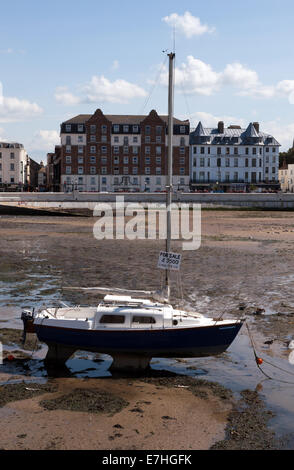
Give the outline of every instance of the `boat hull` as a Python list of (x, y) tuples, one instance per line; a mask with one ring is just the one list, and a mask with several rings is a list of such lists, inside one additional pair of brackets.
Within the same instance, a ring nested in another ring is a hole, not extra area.
[(44, 325), (35, 324), (35, 330), (40, 341), (45, 343), (50, 347), (57, 345), (63, 346), (72, 351), (79, 350), (85, 350), (108, 354), (112, 356), (121, 354), (151, 357), (199, 357), (215, 355), (222, 353), (228, 348), (235, 338), (242, 326), (242, 322), (232, 322), (232, 324), (197, 327), (152, 329), (148, 330), (144, 329), (121, 330), (83, 330), (72, 328), (73, 329)]

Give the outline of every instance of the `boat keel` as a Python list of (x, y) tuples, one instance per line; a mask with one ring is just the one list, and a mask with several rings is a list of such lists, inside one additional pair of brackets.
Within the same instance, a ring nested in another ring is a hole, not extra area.
[(126, 354), (119, 354), (117, 355), (112, 355), (113, 361), (110, 367), (110, 371), (124, 371), (122, 370), (128, 371), (132, 370), (135, 371), (142, 371), (150, 368), (150, 362), (152, 358), (150, 357), (141, 356)]
[(65, 345), (53, 343), (54, 344), (48, 344), (48, 351), (44, 361), (46, 365), (52, 365), (61, 367), (65, 365), (66, 361), (71, 357), (76, 350), (76, 348), (70, 347)]

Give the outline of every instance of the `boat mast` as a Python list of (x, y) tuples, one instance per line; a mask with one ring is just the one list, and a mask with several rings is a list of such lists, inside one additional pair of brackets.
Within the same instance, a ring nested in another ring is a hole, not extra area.
[[(173, 119), (174, 85), (173, 86), (174, 78), (174, 65), (175, 53), (173, 52), (168, 54), (169, 60), (169, 77), (168, 100), (168, 156), (166, 194), (167, 227), (166, 250), (168, 252), (170, 252), (171, 240), (171, 214), (172, 194), (173, 190), (172, 183), (173, 161), (173, 141)], [(167, 298), (169, 301), (170, 295), (170, 288), (169, 269), (166, 269), (166, 284)]]

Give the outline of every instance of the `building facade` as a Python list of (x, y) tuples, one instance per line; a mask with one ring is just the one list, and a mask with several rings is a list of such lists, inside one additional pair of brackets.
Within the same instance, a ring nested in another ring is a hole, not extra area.
[(29, 185), (30, 175), (29, 158), (27, 153), (22, 144), (14, 143), (0, 142), (0, 189), (5, 190), (23, 190)]
[[(159, 116), (154, 109), (146, 116), (134, 115), (105, 115), (99, 108), (93, 115), (79, 115), (61, 124), (61, 191), (69, 191), (76, 189), (83, 191), (117, 192), (122, 191), (148, 191), (153, 192), (166, 190), (167, 159), (168, 116)], [(189, 157), (189, 141), (190, 125), (188, 120), (182, 121), (174, 118), (173, 141), (173, 183), (177, 189), (188, 190), (190, 180)]]
[(55, 152), (47, 154), (46, 176), (47, 182), (47, 190), (51, 192), (58, 192), (62, 190), (61, 185), (61, 146), (55, 146)]
[(223, 122), (219, 122), (217, 128), (204, 128), (200, 121), (198, 126), (190, 135), (190, 153), (191, 189), (207, 189), (243, 191), (253, 187), (257, 187), (265, 189), (279, 189), (279, 149), (280, 145), (273, 136), (260, 132), (259, 123), (250, 123), (246, 130), (238, 126), (230, 126), (226, 129)]

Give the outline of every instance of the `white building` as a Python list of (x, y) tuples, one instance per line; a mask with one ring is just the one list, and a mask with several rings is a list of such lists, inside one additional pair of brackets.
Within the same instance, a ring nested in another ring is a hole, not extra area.
[(224, 122), (219, 122), (217, 128), (204, 128), (200, 121), (197, 127), (190, 135), (190, 163), (191, 189), (198, 189), (213, 188), (223, 190), (245, 190), (252, 186), (267, 189), (279, 189), (279, 144), (273, 136), (259, 131), (259, 123), (250, 123), (246, 129), (234, 125), (224, 129)]
[(284, 164), (279, 170), (279, 179), (281, 187), (282, 192), (289, 192), (293, 193), (294, 191), (294, 164)]
[(14, 143), (0, 142), (0, 188), (5, 189), (22, 189), (29, 181), (29, 158), (27, 153), (22, 144)]

